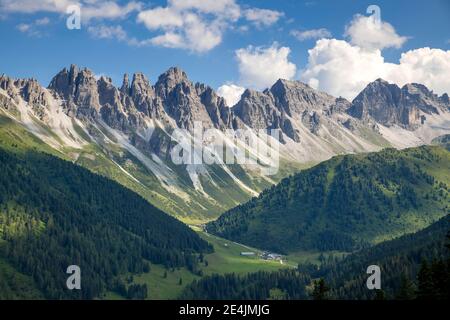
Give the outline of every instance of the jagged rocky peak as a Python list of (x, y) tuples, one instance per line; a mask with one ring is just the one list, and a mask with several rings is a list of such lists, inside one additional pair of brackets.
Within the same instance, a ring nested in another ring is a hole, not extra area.
[(378, 79), (367, 85), (365, 89), (353, 100), (352, 105), (348, 110), (349, 114), (356, 118), (364, 120), (373, 119), (379, 123), (388, 126), (397, 125), (410, 130), (414, 130), (426, 121), (426, 115), (431, 114), (438, 114), (442, 111), (448, 110), (448, 106), (440, 98), (422, 84), (407, 84), (401, 88), (382, 79)]
[(270, 89), (275, 101), (276, 107), (285, 111), (290, 117), (302, 114), (304, 110), (323, 109), (330, 106), (335, 102), (335, 98), (325, 93), (316, 90), (306, 84), (299, 81), (295, 81), (279, 79)]
[(129, 77), (127, 73), (125, 73), (123, 77), (123, 81), (120, 90), (122, 94), (127, 94), (127, 96), (130, 92), (130, 86)]
[(224, 129), (232, 127), (232, 114), (230, 109), (227, 105), (225, 99), (217, 95), (217, 93), (210, 87), (204, 84), (198, 83), (195, 86), (196, 90), (201, 102), (205, 107), (213, 123), (216, 128)]
[(292, 120), (299, 120), (314, 134), (318, 134), (321, 124), (320, 118), (322, 114), (328, 115), (345, 110), (349, 107), (350, 103), (343, 98), (337, 99), (332, 96), (314, 89), (308, 85), (299, 81), (295, 81), (279, 79), (270, 89), (260, 92), (248, 89), (244, 92), (239, 102), (233, 109), (234, 113), (248, 126), (255, 128), (281, 129), (282, 132), (295, 141), (301, 141), (298, 132), (293, 125)]
[(185, 81), (189, 81), (187, 75), (181, 68), (177, 67), (171, 67), (164, 73), (159, 77), (159, 81), (167, 82), (171, 82), (178, 83)]
[(36, 79), (28, 79), (30, 80), (25, 80), (18, 86), (21, 86), (21, 94), (24, 100), (30, 104), (34, 106), (48, 106), (48, 99), (46, 96), (46, 92), (39, 83)]
[(120, 101), (119, 92), (115, 86), (113, 85), (112, 80), (111, 78), (103, 76), (101, 76), (97, 82), (99, 101), (100, 105), (103, 105), (108, 104), (117, 108), (120, 106)]
[(136, 110), (138, 110), (147, 116), (157, 116), (155, 104), (154, 100), (155, 96), (154, 89), (151, 85), (147, 77), (141, 72), (133, 73), (132, 81), (130, 82), (128, 74), (124, 74), (123, 79), (122, 85), (118, 91), (123, 109), (129, 112), (135, 113)]
[[(246, 89), (242, 95), (241, 99), (232, 109), (234, 113), (238, 118), (235, 122), (235, 126), (240, 128), (240, 122), (253, 129), (280, 129), (282, 132), (295, 141), (299, 142), (299, 137), (293, 126), (291, 121), (282, 110), (275, 107), (274, 97), (271, 91), (267, 90), (263, 92), (256, 91), (251, 89)], [(280, 140), (284, 141), (283, 136)]]
[(80, 69), (75, 65), (71, 65), (69, 71), (65, 68), (61, 71), (52, 79), (48, 88), (65, 100), (65, 107), (68, 111), (69, 115), (74, 115), (80, 118), (93, 118), (97, 117), (101, 106), (99, 101), (99, 97), (97, 81), (93, 72), (86, 68)]
[(159, 77), (155, 85), (155, 92), (158, 100), (162, 105), (166, 113), (175, 120), (178, 126), (185, 129), (192, 130), (195, 122), (202, 122), (204, 128), (223, 128), (229, 125), (231, 121), (229, 110), (225, 110), (226, 105), (223, 99), (218, 97), (216, 93), (206, 85), (198, 84), (193, 84), (188, 78), (185, 72), (176, 66), (168, 70)]
[(164, 97), (169, 93), (177, 86), (181, 84), (187, 90), (192, 89), (192, 84), (189, 80), (186, 73), (178, 67), (172, 67), (164, 73), (159, 76), (158, 80), (155, 85), (156, 91), (159, 96)]
[(272, 119), (274, 114), (279, 113), (279, 111), (274, 108), (273, 99), (272, 97), (256, 90), (246, 89), (242, 95), (240, 100), (232, 109), (235, 115), (246, 125), (255, 129), (263, 129), (273, 124)]
[(14, 79), (13, 79), (9, 77), (4, 74), (3, 73), (0, 77), (0, 88), (6, 91), (7, 91), (15, 87), (14, 83)]
[(339, 113), (345, 113), (351, 106), (351, 102), (350, 102), (346, 99), (342, 97), (337, 97), (339, 98), (336, 98), (334, 103), (326, 109), (324, 110), (324, 114), (331, 116), (334, 114)]
[(9, 96), (14, 98), (20, 94), (20, 88), (18, 88), (17, 84), (17, 80), (9, 77), (3, 74), (0, 77), (0, 88), (4, 90)]
[(2, 75), (0, 78), (0, 88), (6, 91), (9, 96), (15, 99), (21, 98), (29, 104), (35, 109), (44, 106), (44, 107), (48, 105), (48, 98), (47, 93), (43, 87), (39, 83), (35, 78), (25, 79), (15, 79)]
[(242, 95), (240, 100), (232, 109), (235, 115), (239, 117), (247, 126), (257, 129), (265, 128), (274, 125), (274, 121), (281, 116), (281, 112), (275, 108), (273, 96), (269, 93), (260, 92), (252, 89), (246, 89)]
[(445, 94), (440, 97), (427, 88), (424, 84), (413, 83), (407, 84), (402, 87), (402, 94), (403, 103), (407, 105), (415, 106), (423, 112), (427, 114), (438, 114), (443, 111), (447, 111), (450, 106), (448, 100), (448, 96), (449, 95)]
[[(135, 99), (143, 96), (147, 96), (151, 98), (153, 98), (155, 94), (154, 93), (153, 87), (151, 86), (150, 82), (145, 75), (141, 72), (136, 72), (133, 76), (133, 81), (132, 79), (130, 88), (129, 92), (129, 95)], [(124, 80), (124, 86), (126, 81), (127, 83), (128, 81), (128, 77), (129, 76), (125, 75)]]
[(349, 109), (349, 113), (353, 116), (360, 119), (365, 120), (369, 117), (372, 117), (384, 124), (388, 124), (395, 119), (393, 119), (394, 112), (401, 95), (401, 90), (396, 84), (390, 84), (386, 81), (380, 78), (368, 84), (364, 90), (359, 93), (352, 103), (352, 107)]
[[(160, 76), (155, 86), (151, 85), (147, 77), (141, 72), (134, 73), (130, 83), (129, 76), (125, 73), (121, 88), (116, 88), (110, 78), (103, 76), (96, 80), (94, 73), (87, 69), (80, 69), (73, 64), (70, 69), (64, 68), (51, 81), (49, 88), (54, 95), (63, 99), (66, 110), (71, 114), (81, 119), (86, 118), (94, 118), (99, 114), (107, 123), (114, 122), (114, 128), (121, 127), (113, 119), (130, 119), (147, 116), (153, 119), (161, 120), (165, 123), (171, 122), (169, 117), (175, 120), (180, 128), (192, 129), (195, 121), (202, 121), (205, 127), (227, 128), (231, 126), (232, 119), (230, 110), (225, 106), (225, 101), (214, 92), (210, 87), (200, 84), (194, 84), (188, 80), (186, 73), (178, 68), (171, 68)], [(143, 113), (138, 116), (137, 112)]]
[(48, 88), (52, 90), (58, 94), (65, 99), (68, 99), (74, 93), (75, 83), (77, 77), (79, 72), (79, 68), (75, 65), (72, 64), (69, 69), (64, 68), (58, 73), (53, 77), (48, 87)]

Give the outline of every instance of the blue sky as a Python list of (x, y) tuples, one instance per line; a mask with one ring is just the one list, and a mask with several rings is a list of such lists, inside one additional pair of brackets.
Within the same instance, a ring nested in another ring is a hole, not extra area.
[[(261, 75), (244, 69), (269, 69), (272, 65), (281, 70), (279, 76), (302, 80), (334, 94), (349, 97), (365, 83), (376, 76), (378, 71), (374, 71), (361, 78), (355, 74), (350, 83), (352, 90), (344, 90), (335, 84), (340, 71), (333, 71), (327, 59), (344, 69), (346, 62), (329, 54), (345, 55), (357, 46), (380, 51), (366, 59), (364, 53), (356, 53), (358, 62), (353, 73), (365, 68), (364, 63), (377, 70), (380, 57), (385, 61), (380, 67), (389, 79), (400, 84), (413, 79), (426, 83), (438, 92), (448, 90), (448, 81), (442, 85), (420, 74), (447, 67), (450, 62), (450, 0), (409, 1), (393, 0), (388, 1), (312, 0), (307, 1), (287, 0), (255, 0), (251, 1), (229, 0), (203, 0), (201, 7), (198, 0), (187, 0), (181, 5), (180, 0), (142, 1), (83, 0), (81, 30), (68, 30), (66, 24), (65, 5), (77, 2), (70, 0), (0, 0), (0, 28), (1, 47), (0, 72), (13, 77), (35, 77), (45, 86), (57, 71), (73, 63), (90, 68), (96, 73), (110, 76), (116, 84), (120, 84), (123, 74), (143, 71), (154, 84), (158, 75), (173, 65), (185, 70), (193, 81), (200, 81), (217, 88), (224, 84), (249, 87), (255, 78), (268, 79), (253, 87), (261, 89), (278, 75), (276, 69)], [(380, 7), (384, 33), (374, 35), (378, 40), (370, 44), (358, 37), (363, 31), (357, 24), (356, 15), (367, 17), (366, 9), (371, 3)], [(428, 65), (417, 72), (417, 64), (405, 66), (392, 71), (388, 63), (398, 64), (402, 53), (428, 46), (439, 51), (414, 53), (419, 59), (438, 60), (437, 64)], [(323, 38), (346, 41), (339, 43), (322, 43), (323, 47), (317, 48), (319, 61), (308, 66), (309, 50), (316, 46), (316, 41)], [(202, 43), (182, 32), (187, 29), (205, 38)], [(412, 67), (417, 77), (398, 75), (408, 73)], [(331, 69), (324, 73), (313, 69), (321, 66)], [(171, 14), (166, 16), (158, 14), (157, 8)], [(253, 57), (261, 58), (265, 53), (269, 59), (256, 59), (253, 67)], [(345, 34), (353, 22), (354, 32)], [(243, 50), (240, 59), (237, 54), (239, 49)], [(275, 61), (270, 61), (273, 52)], [(85, 7), (87, 17), (83, 15)], [(241, 59), (251, 60), (245, 63)]]

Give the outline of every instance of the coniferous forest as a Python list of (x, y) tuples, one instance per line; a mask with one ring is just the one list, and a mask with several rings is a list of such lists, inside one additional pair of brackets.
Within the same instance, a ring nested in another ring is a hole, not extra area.
[[(184, 224), (160, 211), (136, 194), (116, 183), (71, 163), (45, 154), (31, 151), (14, 153), (0, 149), (0, 249), (0, 263), (6, 261), (21, 273), (31, 277), (25, 280), (16, 274), (11, 278), (12, 271), (5, 267), (0, 269), (1, 282), (0, 298), (17, 297), (24, 293), (21, 285), (31, 292), (28, 296), (55, 299), (70, 299), (74, 298), (91, 299), (97, 297), (106, 290), (119, 291), (124, 286), (118, 276), (122, 274), (146, 272), (151, 267), (149, 263), (161, 264), (169, 268), (184, 266), (195, 273), (197, 262), (197, 254), (212, 251), (212, 247)], [(66, 270), (69, 265), (80, 265), (83, 281), (83, 290), (68, 290), (66, 286)], [(146, 287), (132, 286), (126, 292), (129, 297), (146, 297)]]

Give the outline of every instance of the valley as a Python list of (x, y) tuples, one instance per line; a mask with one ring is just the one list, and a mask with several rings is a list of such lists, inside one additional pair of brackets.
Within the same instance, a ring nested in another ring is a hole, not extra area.
[[(202, 274), (201, 276), (194, 274), (185, 268), (168, 269), (160, 265), (152, 264), (148, 273), (128, 275), (123, 277), (126, 279), (131, 276), (133, 278), (130, 284), (146, 284), (149, 289), (149, 299), (177, 299), (185, 288), (191, 284), (194, 280), (198, 280), (205, 276), (217, 274), (227, 274), (231, 273), (240, 274), (246, 274), (261, 271), (265, 271), (269, 272), (283, 269), (296, 268), (297, 264), (293, 261), (288, 260), (284, 265), (277, 261), (262, 260), (258, 256), (262, 251), (252, 248), (250, 249), (257, 254), (252, 257), (241, 256), (241, 252), (250, 251), (247, 246), (240, 245), (218, 237), (206, 234), (198, 230), (200, 237), (212, 245), (214, 249), (214, 253), (205, 254), (199, 265)], [(106, 299), (112, 298), (117, 299), (124, 299), (124, 297), (112, 292), (108, 292), (104, 297)], [(182, 283), (180, 285), (180, 279), (182, 279)]]
[[(73, 65), (60, 71), (46, 89), (33, 79), (13, 79), (3, 75), (0, 79), (0, 156), (3, 171), (0, 204), (0, 276), (12, 279), (0, 288), (1, 298), (66, 299), (151, 299), (206, 298), (209, 293), (215, 298), (308, 299), (314, 279), (324, 276), (333, 286), (333, 294), (340, 297), (352, 296), (341, 289), (349, 284), (336, 282), (326, 274), (346, 267), (346, 261), (359, 261), (358, 256), (408, 235), (417, 235), (450, 213), (450, 153), (447, 140), (450, 129), (450, 107), (447, 95), (438, 96), (422, 85), (408, 84), (401, 88), (381, 79), (371, 82), (352, 102), (316, 90), (298, 81), (279, 80), (263, 92), (247, 89), (235, 106), (229, 106), (209, 86), (191, 82), (180, 68), (171, 68), (159, 77), (153, 86), (142, 73), (134, 74), (131, 81), (125, 75), (122, 87), (115, 87), (107, 76), (96, 78), (91, 70)], [(193, 146), (212, 152), (222, 142), (233, 150), (233, 158), (244, 153), (253, 163), (175, 164), (171, 155), (178, 142), (173, 135), (181, 129)], [(69, 293), (57, 284), (64, 283), (64, 269), (73, 259), (83, 265), (90, 287), (81, 293)], [(198, 123), (214, 132), (219, 139), (197, 138), (195, 128)], [(202, 283), (218, 286), (217, 293), (203, 292)], [(260, 151), (261, 146), (264, 151), (278, 151), (276, 161)], [(275, 141), (268, 137), (272, 129), (281, 137)], [(418, 272), (417, 258), (410, 269)], [(442, 223), (439, 234), (441, 238), (446, 225)], [(350, 277), (358, 278), (356, 268)], [(246, 141), (254, 139), (258, 147)]]

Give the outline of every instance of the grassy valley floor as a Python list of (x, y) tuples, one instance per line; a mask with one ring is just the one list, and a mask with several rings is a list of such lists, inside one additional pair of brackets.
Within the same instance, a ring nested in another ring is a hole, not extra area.
[[(282, 264), (278, 261), (268, 260), (264, 260), (258, 256), (262, 253), (262, 251), (229, 241), (207, 233), (203, 231), (198, 227), (193, 227), (202, 238), (214, 246), (214, 253), (208, 254), (204, 256), (204, 262), (200, 264), (201, 269), (203, 276), (215, 274), (235, 273), (240, 274), (250, 273), (260, 271), (276, 271), (283, 268), (293, 268), (297, 267), (297, 259), (291, 261), (289, 256)], [(123, 277), (127, 285), (138, 284), (146, 284), (148, 289), (148, 299), (154, 300), (177, 299), (185, 287), (193, 281), (202, 278), (192, 273), (185, 268), (171, 269), (166, 269), (160, 265), (151, 264), (150, 272), (137, 275), (127, 275)], [(102, 299), (123, 299), (125, 298), (114, 292), (107, 292)], [(242, 256), (240, 252), (254, 252), (255, 256)]]

